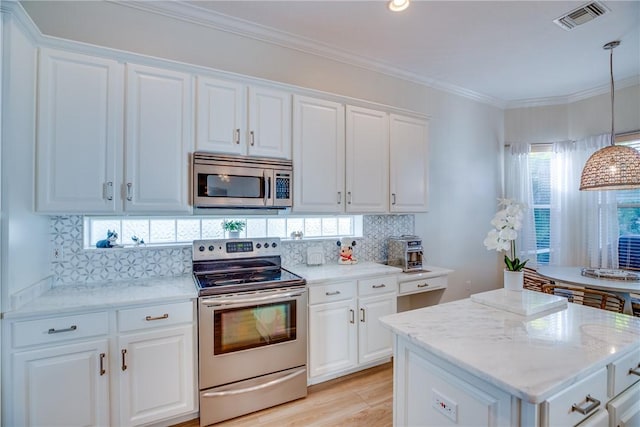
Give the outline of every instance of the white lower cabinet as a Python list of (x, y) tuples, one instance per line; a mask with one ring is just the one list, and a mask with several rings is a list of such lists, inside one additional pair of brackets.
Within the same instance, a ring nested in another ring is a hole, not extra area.
[[(576, 382), (542, 402), (535, 404), (522, 400), (503, 389), (481, 379), (462, 368), (416, 346), (403, 337), (397, 337), (394, 358), (394, 425), (400, 426), (413, 425), (442, 427), (459, 425), (492, 426), (512, 425), (545, 427), (566, 426), (605, 426), (618, 427), (640, 425), (640, 377), (635, 376), (633, 384), (625, 389), (615, 388), (617, 381), (614, 365), (620, 368), (629, 364), (633, 358), (632, 366), (637, 366), (638, 353), (622, 357)], [(619, 390), (615, 396), (608, 396), (608, 389)]]
[(110, 425), (129, 426), (160, 422), (195, 413), (197, 391), (195, 365), (195, 321), (192, 301), (139, 307), (116, 311), (93, 312), (44, 318), (8, 321), (5, 329), (10, 341), (10, 365), (4, 364), (3, 369), (12, 374), (3, 375), (4, 387), (12, 393), (13, 398), (3, 412), (3, 425), (38, 426), (105, 426)]
[(12, 398), (13, 402), (13, 420), (5, 425), (26, 426), (109, 426), (109, 379), (106, 367), (108, 350), (108, 339), (96, 340), (17, 352), (12, 356), (13, 372)]
[(382, 326), (378, 318), (396, 312), (396, 292), (397, 284), (395, 276), (384, 276), (379, 278), (332, 282), (320, 285), (311, 285), (309, 292), (309, 384), (319, 383), (387, 360), (392, 354), (392, 337), (390, 331)]

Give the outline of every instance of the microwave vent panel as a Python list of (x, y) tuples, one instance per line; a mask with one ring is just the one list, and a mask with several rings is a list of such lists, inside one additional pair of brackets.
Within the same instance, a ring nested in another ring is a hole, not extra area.
[(584, 24), (609, 12), (609, 9), (600, 2), (590, 2), (554, 20), (553, 22), (562, 28), (568, 31), (573, 29), (578, 26)]

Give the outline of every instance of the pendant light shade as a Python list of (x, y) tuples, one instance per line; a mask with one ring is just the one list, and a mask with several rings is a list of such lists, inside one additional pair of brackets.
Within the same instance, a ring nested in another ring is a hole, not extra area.
[(620, 41), (613, 41), (603, 46), (604, 49), (610, 50), (610, 74), (611, 96), (611, 145), (603, 148), (592, 154), (584, 166), (581, 177), (580, 190), (623, 190), (640, 188), (640, 152), (631, 147), (615, 145), (614, 114), (614, 103), (615, 95), (613, 72), (613, 49), (619, 45)]

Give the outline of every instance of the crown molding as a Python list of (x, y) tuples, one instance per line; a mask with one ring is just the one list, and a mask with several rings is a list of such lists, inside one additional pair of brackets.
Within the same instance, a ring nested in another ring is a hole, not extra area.
[[(556, 105), (565, 105), (570, 104), (596, 96), (610, 93), (611, 88), (609, 84), (605, 84), (594, 88), (574, 93), (574, 94), (564, 96), (540, 98), (511, 101), (506, 103), (506, 109), (511, 109), (533, 107), (538, 107)], [(640, 76), (637, 75), (624, 78), (615, 82), (615, 89), (618, 90), (637, 85), (640, 85)]]
[(0, 0), (0, 13), (10, 15), (26, 32), (33, 42), (37, 42), (42, 38), (42, 34), (34, 22), (17, 0)]
[(333, 46), (315, 41), (272, 28), (220, 13), (191, 4), (176, 1), (166, 2), (114, 0), (107, 0), (112, 3), (185, 21), (226, 32), (310, 54), (398, 78), (430, 87), (500, 108), (505, 108), (507, 102), (499, 99), (448, 83), (428, 78), (375, 60), (342, 50)]

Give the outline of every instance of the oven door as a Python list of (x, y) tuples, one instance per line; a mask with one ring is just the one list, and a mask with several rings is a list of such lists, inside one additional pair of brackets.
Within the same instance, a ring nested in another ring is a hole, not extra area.
[(212, 165), (194, 164), (193, 204), (197, 207), (273, 207), (273, 199), (274, 173), (273, 169)]
[(243, 294), (201, 297), (199, 301), (199, 368), (200, 390), (287, 369), (306, 365), (307, 353), (307, 292), (305, 287), (294, 287), (290, 288)]

